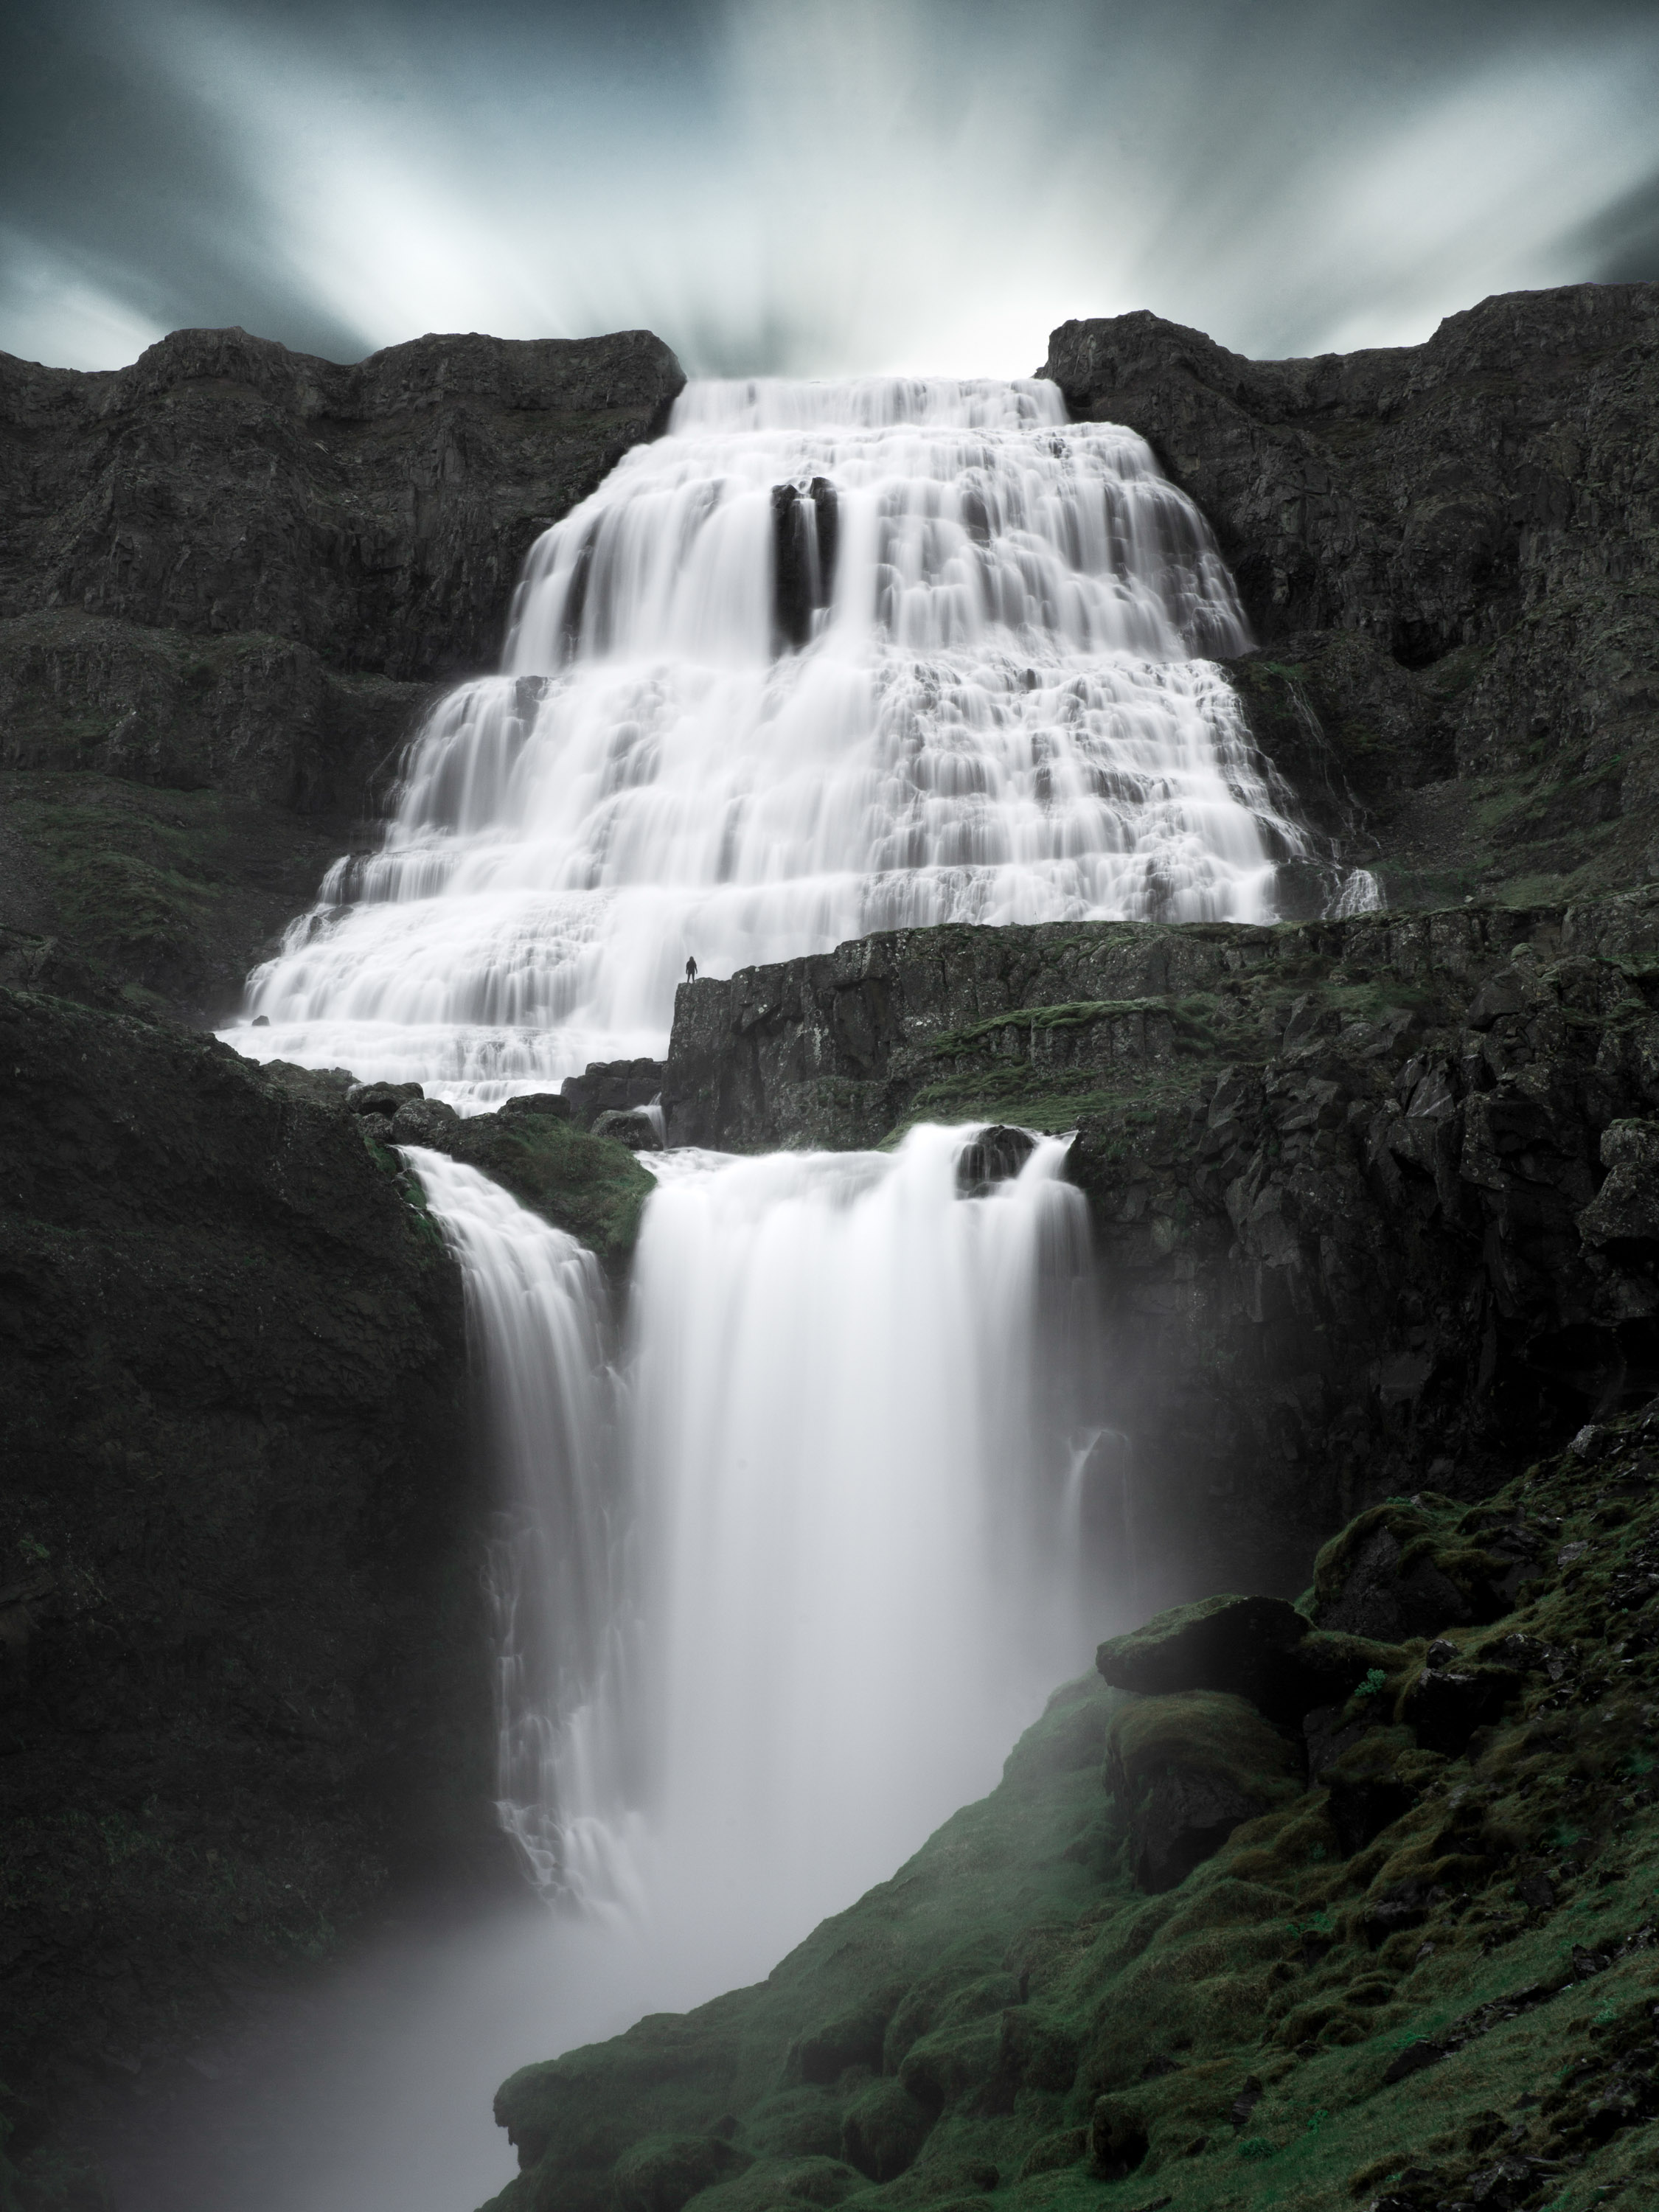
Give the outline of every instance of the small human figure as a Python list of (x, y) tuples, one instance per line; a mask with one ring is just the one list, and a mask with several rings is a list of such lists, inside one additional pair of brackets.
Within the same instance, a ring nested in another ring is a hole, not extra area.
[(686, 964), (686, 979), (688, 982), (695, 982), (698, 973), (697, 964), (694, 957), (689, 957)]

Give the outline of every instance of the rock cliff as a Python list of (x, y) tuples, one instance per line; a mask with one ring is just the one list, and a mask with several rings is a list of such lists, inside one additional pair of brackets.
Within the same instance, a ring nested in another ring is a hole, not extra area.
[(1394, 902), (1432, 902), (1516, 886), (1534, 898), (1641, 880), (1659, 866), (1651, 828), (1659, 766), (1659, 285), (1585, 285), (1495, 297), (1446, 320), (1425, 344), (1280, 362), (1246, 362), (1202, 335), (1146, 313), (1062, 325), (1040, 373), (1058, 382), (1075, 417), (1123, 422), (1148, 438), (1168, 471), (1203, 507), (1233, 568), (1262, 649), (1234, 670), (1261, 738), (1307, 801), (1340, 816), (1350, 786), (1367, 809)]
[[(684, 378), (671, 352), (646, 331), (573, 342), (432, 336), (344, 367), (234, 331), (174, 332), (122, 371), (82, 374), (0, 357), (0, 833), (12, 865), (0, 878), (0, 927), (51, 940), (143, 1009), (205, 1021), (228, 1012), (244, 974), (389, 789), (400, 749), (438, 683), (495, 665), (520, 564), (533, 538), (594, 488), (630, 445), (659, 428)], [(135, 900), (152, 922), (142, 943), (131, 943)]]
[(890, 933), (818, 957), (682, 986), (663, 1091), (670, 1141), (733, 1147), (878, 1145), (915, 1119), (988, 1120), (1077, 1133), (1069, 1170), (1091, 1200), (1113, 1426), (1132, 1439), (1133, 1471), (1100, 1469), (1103, 1492), (1132, 1481), (1139, 1549), (1170, 1589), (1247, 1572), (1263, 1588), (1296, 1589), (1310, 1541), (1368, 1500), (1422, 1484), (1478, 1497), (1531, 1441), (1566, 1438), (1589, 1416), (1659, 1389), (1659, 1164), (1651, 1119), (1659, 1101), (1659, 894), (1650, 890), (1576, 908), (1474, 909), (1271, 927), (1094, 924)]
[(432, 1221), (367, 1147), (346, 1109), (283, 1087), (222, 1046), (28, 994), (0, 990), (0, 1825), (6, 1838), (0, 1893), (0, 2183), (52, 2114), (89, 2124), (106, 2098), (162, 2081), (232, 1982), (324, 1954), (395, 1873), (461, 1875), (489, 1851), (489, 1692), (477, 1567), (485, 1501), (471, 1476), (461, 1282)]

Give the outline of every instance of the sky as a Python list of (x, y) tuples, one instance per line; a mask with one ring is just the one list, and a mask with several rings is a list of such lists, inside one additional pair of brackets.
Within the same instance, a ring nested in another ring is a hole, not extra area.
[(0, 351), (82, 369), (122, 365), (171, 328), (234, 325), (340, 362), (436, 330), (556, 337), (649, 326), (701, 374), (1030, 374), (1063, 319), (1147, 307), (1257, 358), (1413, 342), (1490, 293), (1582, 281), (1659, 280), (1659, 0), (0, 0)]

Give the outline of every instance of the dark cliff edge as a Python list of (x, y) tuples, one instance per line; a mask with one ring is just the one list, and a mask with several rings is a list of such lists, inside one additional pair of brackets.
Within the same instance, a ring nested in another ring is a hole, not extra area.
[(1009, 1757), (996, 1791), (958, 1813), (890, 1880), (820, 1927), (761, 1983), (514, 2075), (495, 2100), (522, 2168), (489, 2212), (765, 2212), (804, 2205), (899, 2212), (994, 2206), (1029, 2212), (1577, 2212), (1649, 2204), (1659, 2155), (1659, 1941), (1652, 1877), (1659, 1842), (1659, 1417), (1588, 1428), (1565, 1455), (1533, 1463), (1482, 1508), (1429, 1492), (1363, 1516), (1322, 1552), (1302, 1611), (1281, 1601), (1224, 1597), (1176, 1611), (1102, 1646), (1095, 1674), (1061, 1688)]
[(1260, 741), (1314, 812), (1338, 828), (1358, 796), (1391, 904), (1437, 904), (1474, 895), (1559, 899), (1641, 880), (1659, 869), (1653, 830), (1659, 761), (1659, 284), (1587, 285), (1497, 296), (1447, 319), (1425, 344), (1285, 362), (1254, 362), (1149, 313), (1062, 325), (1039, 373), (1059, 383), (1075, 418), (1122, 422), (1147, 438), (1168, 473), (1205, 509), (1238, 582), (1261, 650), (1231, 666)]
[(113, 2111), (149, 2109), (204, 2031), (222, 2026), (228, 1991), (322, 1956), (394, 1881), (491, 1879), (489, 1671), (478, 1568), (484, 1500), (471, 1468), (461, 1283), (433, 1223), (373, 1155), (345, 1109), (286, 1092), (223, 1046), (35, 995), (0, 990), (0, 2198), (10, 2204), (7, 2161), (33, 2172), (50, 2205), (70, 2145)]
[(137, 1009), (204, 1022), (229, 1011), (243, 975), (389, 790), (401, 748), (439, 684), (495, 665), (519, 568), (533, 538), (592, 491), (631, 445), (659, 431), (684, 378), (672, 353), (647, 331), (566, 342), (431, 336), (343, 367), (234, 331), (175, 331), (123, 370), (87, 374), (0, 358), (0, 925), (70, 948)]
[(813, 957), (681, 987), (663, 1092), (670, 1141), (737, 1149), (881, 1145), (916, 1120), (989, 1120), (1076, 1133), (1068, 1170), (1091, 1202), (1114, 1422), (1131, 1437), (1140, 1540), (1175, 1593), (1244, 1575), (1262, 1589), (1297, 1588), (1311, 1544), (1366, 1501), (1424, 1483), (1473, 1498), (1504, 1479), (1513, 1458), (1659, 1386), (1659, 890), (1571, 908), (1482, 908), (1267, 927), (1088, 923), (894, 932)]

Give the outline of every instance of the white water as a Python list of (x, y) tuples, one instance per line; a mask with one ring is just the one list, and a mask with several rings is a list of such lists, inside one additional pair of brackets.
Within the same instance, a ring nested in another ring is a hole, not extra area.
[[(539, 1889), (586, 1908), (368, 1962), (295, 2108), (335, 2112), (347, 2151), (272, 2166), (267, 2201), (290, 2212), (440, 2212), (489, 2137), (483, 2083), (520, 2063), (763, 1972), (816, 1922), (891, 1872), (941, 1818), (990, 1785), (1019, 1728), (1114, 1621), (1085, 1561), (1085, 1492), (1109, 1423), (1073, 1358), (1088, 1293), (1083, 1204), (1045, 1144), (1016, 1181), (973, 1200), (955, 1194), (961, 1132), (922, 1129), (892, 1156), (664, 1157), (616, 1362), (592, 1260), (481, 1178), (433, 1153), (410, 1154), (462, 1265), (492, 1417), (503, 1520), (489, 1566), (498, 1634), (500, 1814)], [(890, 923), (1124, 915), (1266, 917), (1278, 863), (1309, 848), (1273, 795), (1212, 654), (1245, 641), (1231, 583), (1200, 518), (1126, 431), (1063, 424), (1052, 386), (883, 382), (853, 386), (693, 386), (664, 440), (637, 450), (533, 554), (501, 674), (452, 694), (417, 740), (381, 852), (339, 868), (252, 988), (240, 1048), (421, 1083), (472, 1109), (604, 1058), (661, 1051), (686, 955), (710, 971), (807, 951)], [(801, 581), (797, 638), (774, 635), (775, 487), (783, 484), (783, 541)], [(820, 532), (819, 479), (835, 489), (836, 547)]]
[[(1162, 477), (1142, 440), (1113, 425), (1067, 425), (1053, 386), (883, 380), (853, 385), (707, 384), (687, 387), (665, 437), (633, 450), (595, 494), (538, 542), (518, 593), (501, 673), (453, 692), (418, 737), (381, 850), (332, 871), (319, 903), (252, 983), (240, 1048), (406, 1080), (474, 1108), (578, 1070), (590, 1060), (662, 1053), (686, 957), (710, 973), (818, 950), (879, 927), (955, 921), (1000, 923), (1086, 917), (1262, 920), (1272, 914), (1277, 864), (1311, 850), (1249, 741), (1234, 694), (1211, 659), (1249, 641), (1231, 580), (1197, 509)], [(779, 532), (799, 574), (799, 650), (774, 625)], [(833, 544), (821, 532), (814, 484), (833, 492)]]
[(967, 1132), (921, 1128), (893, 1154), (669, 1155), (641, 1235), (621, 1411), (602, 1344), (603, 1290), (592, 1256), (472, 1170), (416, 1147), (406, 1154), (461, 1261), (494, 1429), (503, 1525), (490, 1565), (497, 1623), (500, 1813), (538, 1886), (652, 1932), (691, 1972), (701, 1958), (711, 1983), (763, 1966), (906, 1856), (956, 1806), (991, 1786), (1013, 1737), (1089, 1645), (1091, 1589), (1076, 1544), (1072, 1326), (1090, 1267), (1085, 1203), (1058, 1175), (1065, 1146), (1043, 1141), (1018, 1176), (971, 1200), (957, 1196), (957, 1164)]

